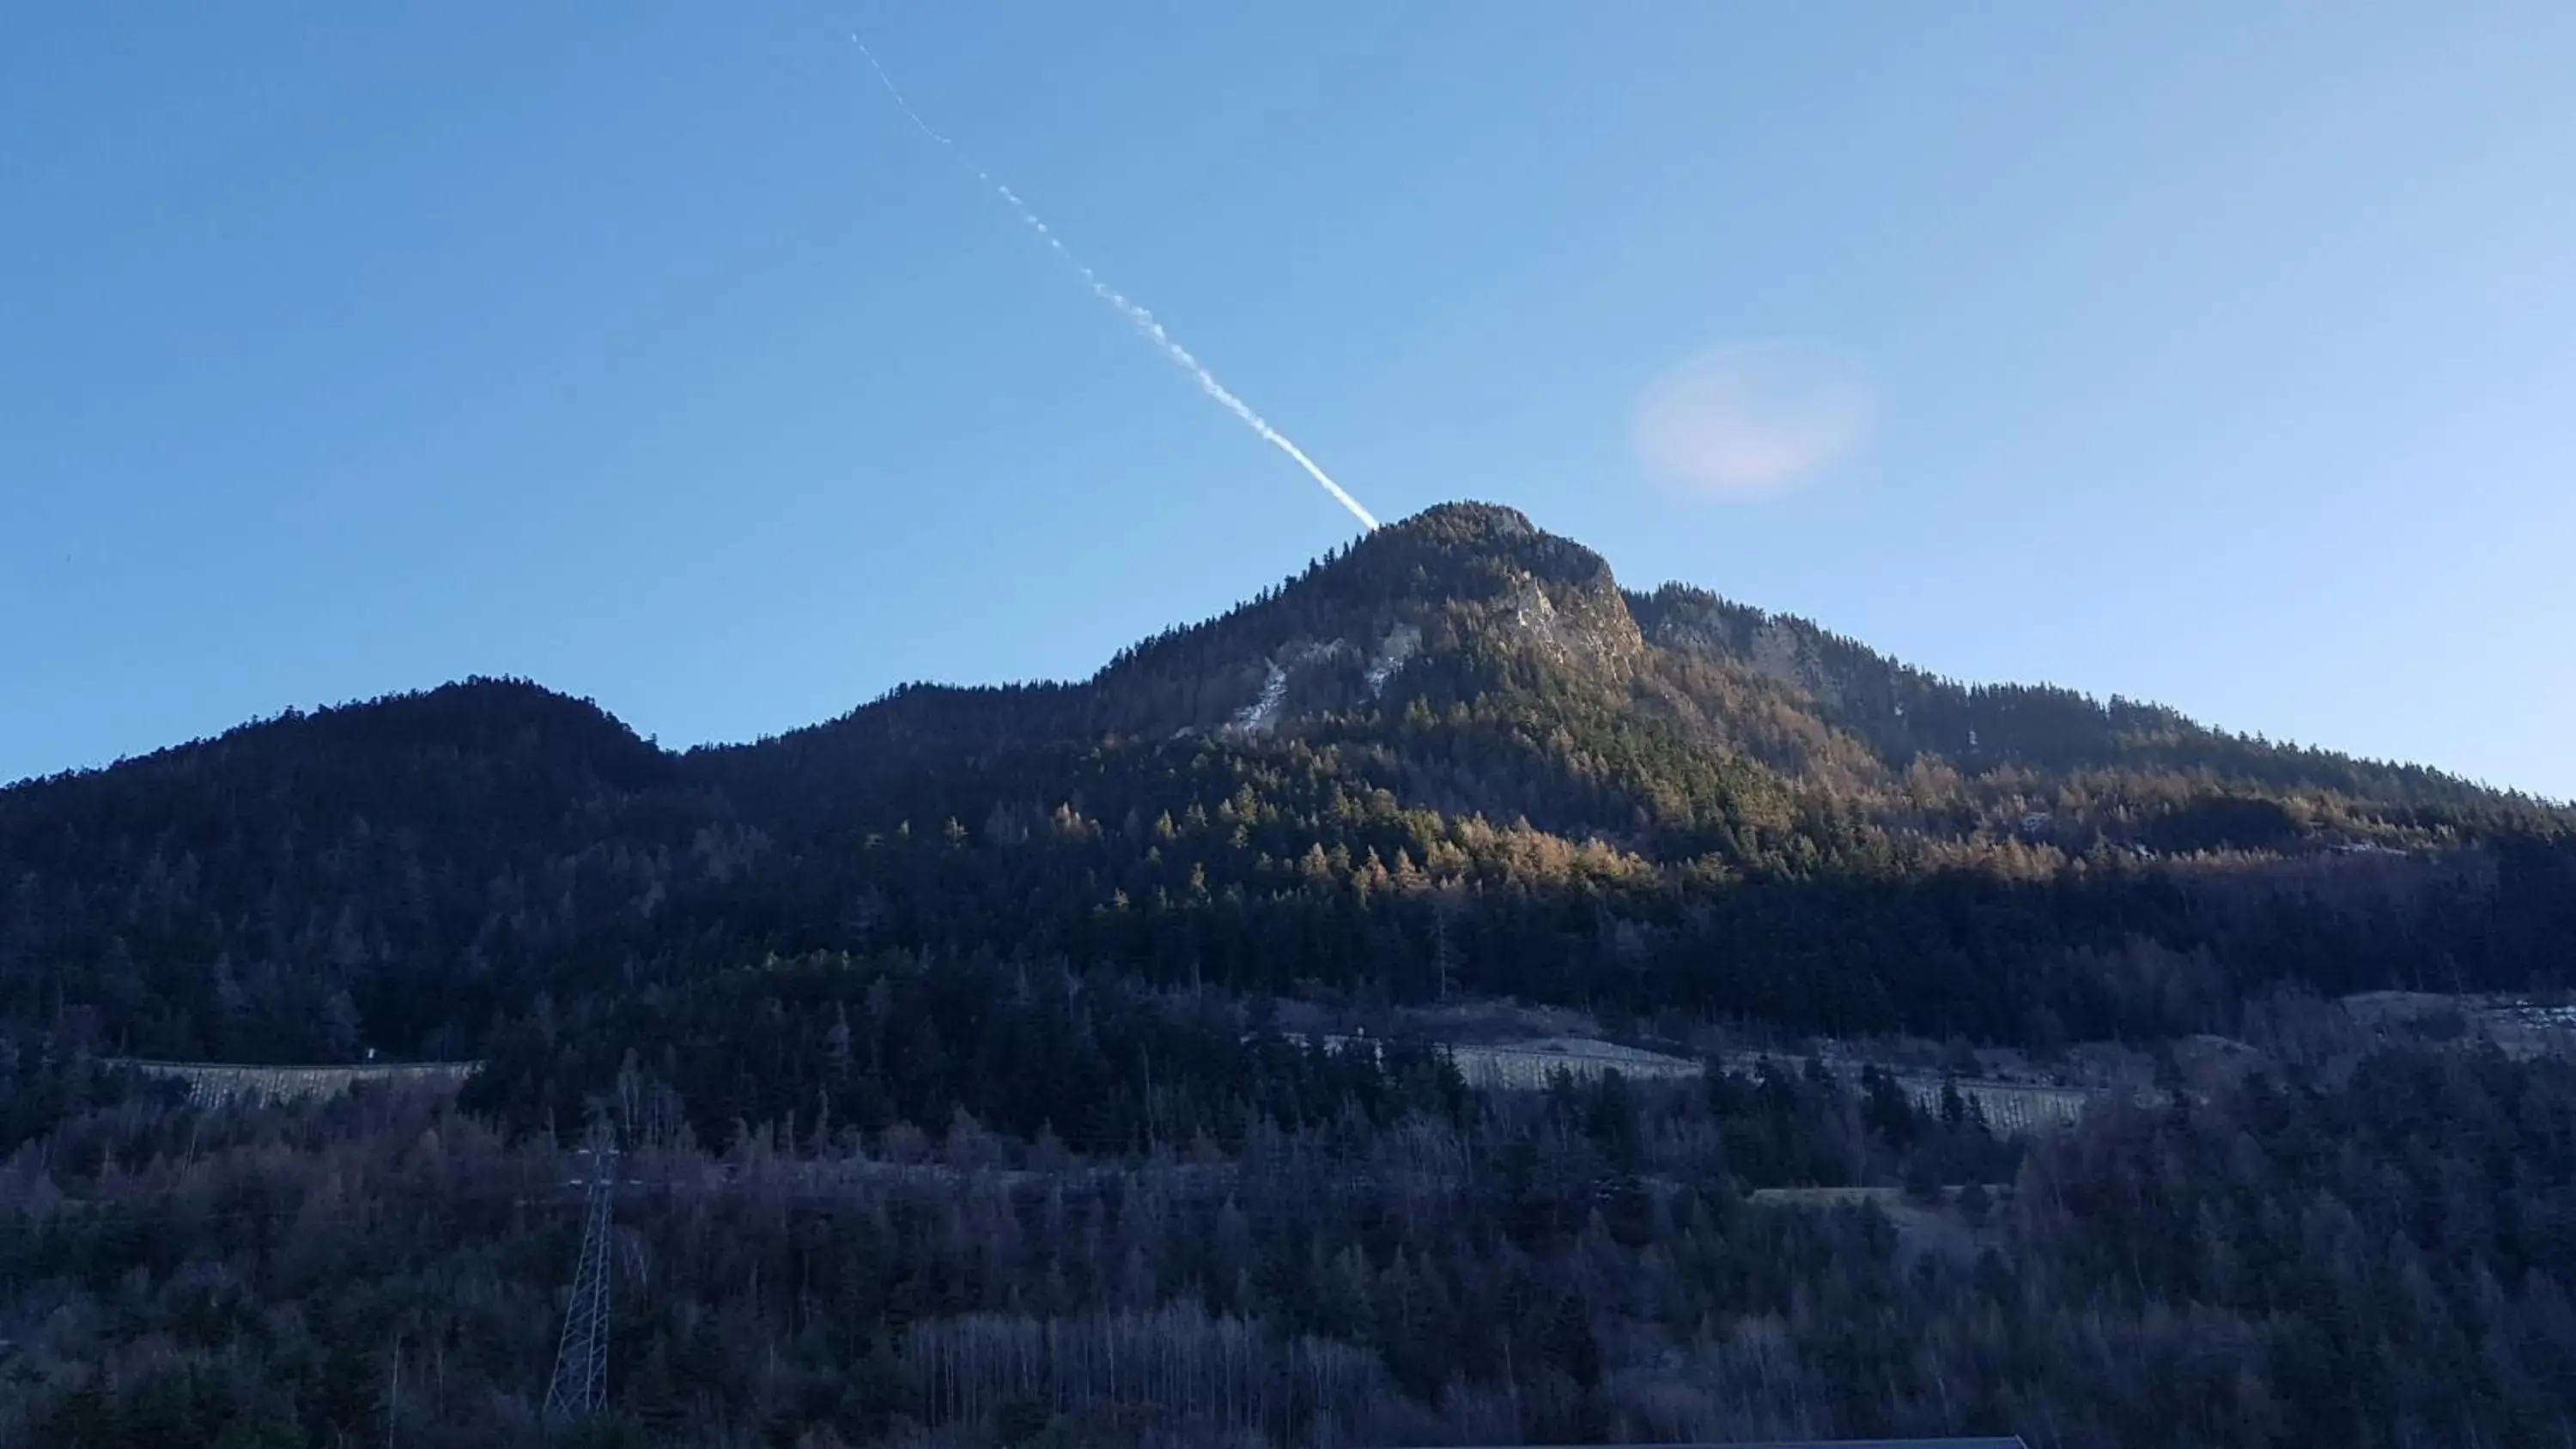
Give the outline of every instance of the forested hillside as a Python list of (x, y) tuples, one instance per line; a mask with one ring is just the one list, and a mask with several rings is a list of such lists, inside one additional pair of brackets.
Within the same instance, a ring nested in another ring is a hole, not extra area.
[[(2576, 1415), (2576, 1070), (2546, 1053), (2514, 1061), (2440, 1027), (2380, 1040), (2330, 1003), (2364, 990), (2557, 996), (2576, 975), (2576, 815), (2435, 773), (2214, 732), (2159, 707), (2040, 688), (1969, 688), (1692, 588), (1627, 591), (1600, 557), (1501, 508), (1453, 504), (1379, 531), (1220, 618), (1138, 644), (1080, 683), (900, 690), (831, 722), (746, 746), (664, 752), (591, 704), (500, 679), (270, 720), (109, 768), (0, 789), (0, 1445), (531, 1444), (581, 1215), (571, 1148), (600, 1123), (625, 1147), (611, 1412), (578, 1430), (603, 1444), (1473, 1443), (2008, 1430), (2044, 1445), (2557, 1444)], [(2094, 1112), (2071, 1135), (2005, 1140), (1956, 1097), (1926, 1113), (1888, 1078), (1787, 1067), (1477, 1093), (1417, 1030), (1427, 1009), (1501, 1000), (1587, 1012), (1670, 1043), (1900, 1036), (2060, 1063), (2085, 1044), (2225, 1037), (2242, 1071)], [(380, 1091), (298, 1108), (190, 1106), (114, 1058), (335, 1063), (368, 1054), (486, 1063), (455, 1101)], [(1329, 1052), (1280, 1027), (1283, 1012), (1369, 1022), (1384, 1053)], [(1757, 1193), (1884, 1188), (1871, 1207)]]
[[(693, 1013), (604, 1094), (622, 1133), (609, 1408), (571, 1435), (587, 1444), (1378, 1444), (1626, 1442), (2013, 1430), (2048, 1447), (2549, 1444), (2576, 1386), (2576, 1068), (2427, 1046), (2383, 1048), (2323, 1081), (2294, 1072), (2166, 1111), (2112, 1110), (2035, 1147), (1793, 1072), (1471, 1096), (1423, 1059), (1378, 1072), (1210, 1032), (1127, 999), (1072, 1006), (1060, 985), (824, 960), (725, 987), (699, 1005), (743, 1013), (747, 1035)], [(538, 1094), (516, 1073), (483, 1083), (460, 1109), (370, 1095), (328, 1108), (198, 1113), (132, 1095), (150, 1090), (56, 1062), (51, 1119), (0, 1168), (0, 1443), (15, 1445), (531, 1445), (580, 1226), (579, 1159), (519, 1130)], [(1763, 1188), (1905, 1183), (1889, 1208), (1779, 1204)]]
[(1675, 588), (1629, 596), (1598, 557), (1503, 510), (1461, 504), (1383, 530), (1221, 619), (1145, 642), (1081, 685), (903, 690), (834, 722), (749, 746), (666, 754), (590, 705), (501, 680), (263, 722), (110, 769), (0, 791), (0, 1010), (132, 1055), (338, 1061), (362, 1050), (463, 1057), (538, 1003), (675, 986), (777, 952), (898, 949), (1067, 963), (1240, 992), (1360, 995), (1397, 1002), (1475, 993), (1846, 1032), (1905, 1030), (2007, 1042), (2230, 1029), (2243, 998), (2285, 979), (2323, 990), (2521, 988), (2562, 980), (2576, 920), (2576, 855), (2566, 810), (2438, 776), (2212, 733), (2161, 709), (2040, 689), (1961, 689), (1818, 631)]

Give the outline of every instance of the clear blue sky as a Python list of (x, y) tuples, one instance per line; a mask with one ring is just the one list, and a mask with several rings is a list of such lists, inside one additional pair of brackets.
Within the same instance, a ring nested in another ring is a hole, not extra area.
[[(0, 779), (107, 761), (277, 711), (498, 672), (589, 695), (665, 744), (751, 737), (833, 715), (903, 680), (1082, 675), (1134, 637), (1221, 610), (1350, 535), (1349, 516), (1143, 344), (886, 101), (845, 36), (862, 29), (917, 103), (1383, 518), (1462, 496), (1506, 502), (1603, 551), (1632, 586), (1677, 577), (1830, 626), (1937, 671), (2162, 699), (2219, 725), (2425, 763), (2561, 797), (2576, 787), (2576, 5), (1525, 3), (648, 5), (444, 3), (19, 7), (0, 27)], [(1649, 479), (1629, 433), (1648, 385), (1686, 357), (1749, 340), (1829, 348), (1876, 397), (1867, 435), (1772, 497), (1716, 500)]]

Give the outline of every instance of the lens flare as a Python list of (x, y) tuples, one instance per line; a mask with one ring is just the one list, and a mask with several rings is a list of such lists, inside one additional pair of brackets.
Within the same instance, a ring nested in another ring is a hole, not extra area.
[(1868, 432), (1876, 413), (1875, 394), (1857, 367), (1829, 348), (1801, 343), (1748, 343), (1717, 348), (1676, 365), (1649, 384), (1635, 411), (1632, 437), (1639, 462), (1655, 477), (1710, 497), (1741, 501), (1777, 495), (1810, 481), (1816, 470), (1858, 442)]

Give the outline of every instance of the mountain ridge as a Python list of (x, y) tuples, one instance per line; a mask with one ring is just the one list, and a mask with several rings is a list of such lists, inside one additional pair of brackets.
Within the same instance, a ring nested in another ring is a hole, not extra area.
[[(1507, 603), (1512, 625), (1561, 662), (1588, 659), (1596, 675), (1631, 682), (1650, 650), (1691, 653), (1822, 706), (1821, 721), (1898, 770), (1918, 755), (1987, 753), (1988, 765), (2012, 762), (2035, 714), (2083, 721), (2100, 739), (2093, 756), (2050, 758), (2051, 768), (2100, 763), (2115, 736), (2198, 744), (2198, 755), (2175, 763), (2249, 766), (2257, 754), (2304, 763), (2324, 786), (2549, 803), (2518, 791), (2482, 786), (2428, 767), (2363, 758), (2210, 729), (2167, 707), (2039, 685), (1968, 685), (1897, 660), (1807, 620), (1731, 602), (1695, 586), (1670, 581), (1647, 593), (1622, 589), (1600, 554), (1539, 530), (1517, 509), (1455, 502), (1395, 522), (1224, 614), (1138, 642), (1084, 679), (973, 686), (910, 682), (835, 719), (738, 744), (700, 746), (692, 754), (796, 747), (838, 729), (867, 728), (876, 713), (899, 735), (922, 713), (982, 744), (998, 744), (969, 712), (988, 704), (1028, 712), (1037, 733), (1142, 734), (1275, 726), (1321, 709), (1377, 697), (1422, 653), (1442, 652), (1441, 625), (1490, 628)], [(1300, 593), (1331, 584), (1346, 591), (1334, 626), (1299, 630), (1283, 618)], [(1182, 700), (1159, 711), (1135, 698), (1159, 685)], [(1407, 594), (1437, 579), (1446, 586), (1429, 599)]]
[(2224, 1027), (2249, 994), (2291, 980), (2327, 990), (2417, 986), (2430, 973), (2517, 990), (2563, 970), (2576, 877), (2568, 812), (2426, 772), (2220, 735), (2164, 709), (2040, 688), (1967, 689), (1825, 632), (1678, 585), (1632, 593), (1599, 555), (1492, 505), (1445, 505), (1356, 541), (1226, 614), (1137, 643), (1083, 681), (968, 689), (910, 685), (825, 723), (746, 744), (666, 752), (594, 704), (490, 678), (263, 722), (116, 766), (0, 789), (0, 1016), (69, 1022), (137, 1055), (337, 1061), (364, 1047), (463, 1056), (502, 1024), (680, 983), (765, 954), (857, 949), (1042, 961), (1267, 993), (1427, 998), (1458, 991), (1634, 1009), (1753, 1015), (1809, 1027), (1935, 1030), (2001, 1038)]
[[(1509, 602), (1515, 623), (1542, 647), (1585, 656), (1625, 679), (1649, 649), (1693, 654), (1802, 695), (1835, 730), (1859, 738), (1891, 765), (1921, 754), (1965, 755), (1981, 749), (1970, 733), (2011, 737), (2014, 710), (2095, 716), (2105, 734), (2188, 736), (2232, 748), (2298, 757), (2325, 770), (2320, 782), (2344, 789), (2368, 775), (2456, 797), (2478, 796), (2564, 806), (2526, 791), (2476, 782), (2430, 767), (2217, 730), (2166, 706), (2040, 684), (1969, 684), (1893, 658), (1806, 618), (1763, 610), (1675, 580), (1644, 591), (1623, 588), (1599, 553), (1537, 528), (1515, 508), (1451, 502), (1392, 523), (1223, 613), (1128, 645), (1085, 678), (967, 685), (925, 680), (904, 682), (832, 719), (738, 742), (714, 742), (661, 753), (682, 759), (771, 749), (880, 715), (928, 715), (920, 725), (979, 739), (974, 712), (998, 706), (1028, 717), (1004, 738), (1030, 744), (1055, 731), (1120, 735), (1243, 729), (1277, 671), (1289, 675), (1290, 694), (1351, 702), (1354, 674), (1373, 698), (1421, 651), (1420, 630), (1439, 623), (1443, 604)], [(536, 695), (594, 711), (647, 749), (656, 749), (600, 704), (517, 677), (476, 675), (437, 686), (256, 718), (217, 734), (107, 763), (0, 783), (8, 791), (137, 767), (161, 768), (182, 753), (242, 748), (272, 725), (351, 720), (373, 711), (397, 714), (454, 691)], [(1301, 590), (1356, 581), (1363, 596), (1350, 611), (1370, 622), (1327, 638), (1281, 630), (1275, 607)], [(1444, 578), (1473, 588), (1427, 599), (1389, 588), (1407, 566), (1426, 585), (1425, 554), (1473, 561)], [(1200, 674), (1178, 710), (1086, 697), (1141, 693), (1194, 665)], [(1406, 549), (1391, 569), (1371, 552), (1428, 538), (1428, 548)], [(2017, 751), (1986, 741), (1988, 764), (2009, 763)], [(1335, 675), (1341, 690), (1317, 691), (1308, 675)], [(1497, 557), (1525, 566), (1519, 575), (1492, 566)], [(1928, 701), (1940, 716), (1938, 724), (1921, 719)], [(1990, 709), (1963, 708), (1960, 700), (1993, 702)]]

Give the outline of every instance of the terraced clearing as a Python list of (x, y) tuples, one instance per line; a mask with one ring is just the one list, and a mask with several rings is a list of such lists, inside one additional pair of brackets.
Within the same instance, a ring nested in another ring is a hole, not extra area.
[[(1454, 1044), (1444, 1048), (1470, 1086), (1482, 1089), (1542, 1090), (1560, 1070), (1580, 1081), (1594, 1080), (1613, 1070), (1635, 1079), (1686, 1079), (1705, 1074), (1703, 1061), (1593, 1039), (1556, 1037), (1508, 1044)], [(1879, 1064), (1920, 1110), (1941, 1112), (1946, 1088), (1955, 1086), (1961, 1098), (1996, 1131), (2011, 1136), (2067, 1128), (2108, 1093), (2086, 1088), (1975, 1078), (1956, 1078)], [(1720, 1058), (1727, 1071), (1754, 1077), (1766, 1063), (1801, 1074), (1814, 1058), (1740, 1051)], [(1867, 1062), (1823, 1058), (1825, 1069), (1847, 1085), (1856, 1087)], [(1331, 1050), (1347, 1050), (1369, 1039), (1328, 1035), (1322, 1039)]]

